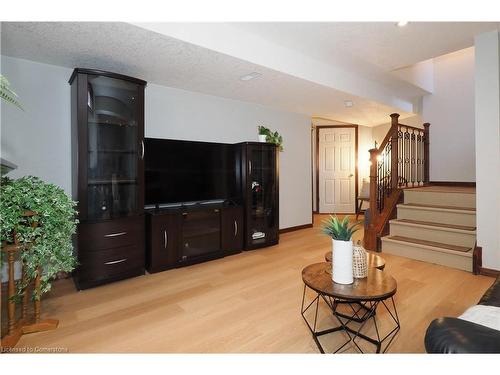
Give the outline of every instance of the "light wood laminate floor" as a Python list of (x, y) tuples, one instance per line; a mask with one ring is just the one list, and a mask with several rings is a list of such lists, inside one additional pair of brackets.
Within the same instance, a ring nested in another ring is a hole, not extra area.
[[(318, 222), (325, 217), (316, 217), (316, 227), (281, 235), (279, 245), (184, 268), (139, 277), (84, 291), (77, 292), (71, 280), (55, 281), (53, 291), (43, 300), (43, 315), (58, 318), (61, 325), (54, 331), (27, 335), (21, 338), (18, 347), (60, 347), (72, 352), (171, 352), (318, 353), (317, 348), (300, 314), (303, 285), (301, 278), (301, 269), (309, 264), (322, 261), (325, 253), (331, 247), (331, 240), (320, 233)], [(473, 275), (467, 272), (381, 253), (386, 261), (386, 271), (392, 274), (398, 283), (398, 291), (395, 297), (402, 328), (388, 352), (424, 352), (423, 340), (427, 326), (435, 317), (460, 315), (468, 306), (476, 303), (483, 293), (494, 282), (492, 278)], [(322, 338), (325, 347), (331, 349), (345, 339), (342, 332)], [(319, 323), (325, 325), (334, 321), (325, 309), (321, 309)], [(381, 313), (379, 318), (383, 321), (387, 314)], [(362, 238), (362, 233), (358, 232), (355, 239)], [(350, 346), (346, 352), (355, 352)]]

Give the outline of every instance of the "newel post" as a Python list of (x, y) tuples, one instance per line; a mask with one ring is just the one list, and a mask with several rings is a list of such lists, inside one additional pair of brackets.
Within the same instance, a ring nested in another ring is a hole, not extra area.
[(390, 114), (391, 120), (391, 141), (390, 139), (391, 145), (391, 185), (394, 190), (398, 187), (398, 130), (399, 126), (398, 119), (400, 115), (396, 113)]
[(429, 148), (430, 142), (429, 131), (430, 123), (425, 123), (423, 124), (424, 128), (424, 184), (429, 184), (430, 178), (430, 146)]
[(369, 205), (370, 203), (369, 211), (370, 209), (369, 222), (365, 228), (364, 239), (364, 247), (369, 250), (376, 250), (376, 233), (375, 226), (378, 212), (377, 207), (377, 164), (378, 149), (374, 148), (369, 150), (370, 154), (370, 198)]

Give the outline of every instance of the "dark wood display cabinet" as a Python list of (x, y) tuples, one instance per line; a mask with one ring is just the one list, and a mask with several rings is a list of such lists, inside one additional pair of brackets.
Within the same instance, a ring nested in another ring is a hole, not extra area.
[(245, 249), (249, 250), (274, 245), (279, 242), (279, 153), (277, 145), (268, 143), (247, 142), (242, 144), (242, 195), (244, 202), (245, 211), (244, 215), (245, 219)]
[(72, 143), (72, 175), (73, 199), (78, 201), (79, 223), (75, 249), (79, 263), (75, 276), (77, 288), (82, 289), (133, 276), (144, 274), (145, 264), (144, 233), (144, 161), (144, 90), (146, 82), (135, 78), (107, 72), (76, 68), (70, 78), (72, 123), (71, 133)]
[(243, 247), (243, 210), (241, 206), (229, 206), (222, 204), (207, 205), (200, 204), (196, 205), (148, 210), (146, 216), (146, 267), (148, 272), (152, 273), (214, 259), (241, 252)]

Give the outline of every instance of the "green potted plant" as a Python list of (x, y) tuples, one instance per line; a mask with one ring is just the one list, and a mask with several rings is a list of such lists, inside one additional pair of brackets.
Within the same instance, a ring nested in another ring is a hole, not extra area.
[(280, 152), (284, 150), (283, 145), (283, 139), (281, 135), (276, 131), (272, 132), (269, 128), (266, 127), (261, 125), (262, 126), (258, 126), (259, 142), (265, 142), (272, 143), (278, 146)]
[(22, 105), (19, 103), (18, 99), (18, 95), (13, 91), (7, 78), (2, 75), (0, 75), (0, 97), (5, 101), (9, 103), (14, 105), (23, 110)]
[[(29, 283), (34, 280), (41, 269), (41, 286), (39, 295), (34, 292), (33, 299), (40, 299), (41, 295), (50, 290), (51, 281), (58, 272), (71, 272), (76, 264), (72, 244), (72, 236), (75, 232), (77, 223), (75, 207), (76, 203), (67, 196), (63, 189), (53, 184), (47, 183), (36, 177), (28, 176), (13, 180), (3, 176), (1, 181), (0, 192), (0, 234), (2, 244), (13, 243), (17, 240), (20, 245), (26, 245), (21, 252), (20, 256), (25, 268), (27, 278), (25, 284)], [(21, 293), (26, 285), (19, 283), (17, 292)], [(32, 215), (25, 215), (30, 211)]]
[[(17, 107), (22, 110), (24, 110), (18, 100), (18, 95), (13, 91), (7, 78), (0, 74), (0, 98), (6, 102), (11, 104)], [(7, 160), (0, 158), (0, 166), (1, 176), (3, 176), (12, 170), (18, 168), (15, 164)]]
[(265, 143), (266, 141), (267, 143), (267, 137), (270, 132), (270, 131), (267, 127), (263, 126), (258, 126), (258, 134), (259, 142)]
[(352, 236), (359, 228), (360, 222), (359, 221), (349, 225), (349, 216), (345, 216), (343, 220), (341, 220), (335, 215), (324, 221), (322, 229), (323, 233), (332, 238), (332, 278), (334, 282), (341, 284), (349, 284), (353, 283), (353, 249)]

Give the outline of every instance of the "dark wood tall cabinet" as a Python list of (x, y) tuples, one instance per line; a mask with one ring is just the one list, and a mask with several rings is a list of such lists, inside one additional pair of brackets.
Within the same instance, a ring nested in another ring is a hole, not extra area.
[(75, 246), (79, 264), (75, 279), (78, 288), (83, 289), (125, 278), (143, 274), (145, 265), (144, 234), (144, 90), (146, 82), (135, 78), (107, 72), (76, 68), (69, 81), (71, 86), (72, 138), (72, 175), (73, 197), (78, 203), (79, 220), (78, 233)]
[(242, 193), (245, 211), (245, 249), (249, 250), (277, 244), (279, 241), (279, 151), (276, 145), (268, 143), (247, 142), (242, 144)]

